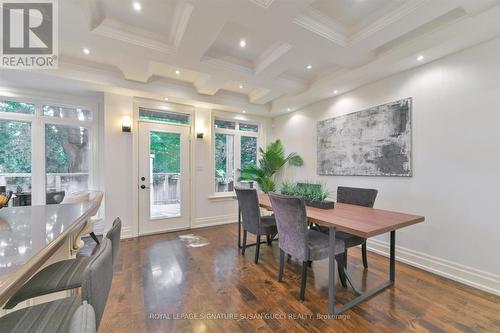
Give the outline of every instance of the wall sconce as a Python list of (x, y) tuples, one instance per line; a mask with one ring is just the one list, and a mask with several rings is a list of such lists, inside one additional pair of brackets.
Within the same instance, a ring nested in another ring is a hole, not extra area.
[(131, 118), (128, 116), (123, 116), (122, 121), (122, 132), (131, 132), (132, 122)]

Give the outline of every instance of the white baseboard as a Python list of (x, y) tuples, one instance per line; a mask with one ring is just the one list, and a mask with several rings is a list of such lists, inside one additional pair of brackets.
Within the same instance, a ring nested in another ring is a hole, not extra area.
[(121, 239), (125, 239), (132, 238), (137, 236), (136, 233), (135, 234), (130, 226), (123, 226), (121, 232)]
[[(473, 268), (420, 252), (398, 246), (396, 246), (396, 259), (402, 262), (450, 279), (482, 290), (500, 296), (500, 276)], [(367, 249), (387, 257), (389, 256), (389, 243), (375, 239), (369, 239), (367, 243)]]
[(191, 225), (191, 229), (201, 228), (205, 227), (221, 225), (226, 224), (233, 223), (237, 222), (237, 215), (233, 214), (228, 214), (230, 215), (224, 215), (208, 217), (198, 218), (195, 219), (193, 224)]

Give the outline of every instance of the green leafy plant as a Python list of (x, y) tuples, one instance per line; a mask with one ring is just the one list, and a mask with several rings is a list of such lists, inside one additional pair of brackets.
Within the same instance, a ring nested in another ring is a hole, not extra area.
[(261, 156), (258, 166), (249, 166), (240, 170), (240, 176), (238, 180), (249, 180), (256, 181), (259, 185), (263, 192), (268, 193), (276, 190), (276, 186), (274, 177), (277, 172), (287, 163), (292, 166), (303, 166), (303, 160), (297, 153), (290, 153), (289, 155), (285, 156), (284, 146), (280, 140), (276, 140), (268, 145), (265, 150), (261, 148), (259, 150)]
[(227, 184), (226, 173), (223, 169), (217, 169), (216, 172), (217, 180), (218, 184)]
[(280, 192), (285, 195), (298, 196), (303, 197), (305, 201), (316, 201), (321, 202), (326, 200), (329, 194), (328, 191), (323, 190), (323, 185), (318, 183), (298, 183), (292, 184), (294, 183), (283, 182)]

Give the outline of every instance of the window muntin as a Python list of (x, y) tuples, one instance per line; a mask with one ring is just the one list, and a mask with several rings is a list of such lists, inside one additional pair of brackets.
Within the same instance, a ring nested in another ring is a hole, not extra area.
[(238, 170), (253, 165), (257, 165), (258, 135), (259, 125), (235, 121), (219, 119), (214, 119), (214, 132), (215, 130), (214, 144), (215, 176), (214, 174), (215, 193), (228, 192), (232, 192), (237, 182), (238, 176)]
[(139, 120), (156, 121), (175, 124), (190, 124), (190, 118), (189, 114), (177, 112), (169, 111), (164, 111), (145, 108), (139, 108)]
[(214, 123), (215, 128), (224, 129), (229, 129), (233, 130), (236, 129), (236, 122), (216, 119)]
[(43, 105), (42, 110), (43, 116), (50, 117), (54, 117), (62, 119), (84, 121), (92, 121), (93, 117), (92, 111), (81, 108), (69, 107), (58, 106), (52, 105)]
[(6, 113), (29, 114), (34, 115), (36, 110), (35, 105), (30, 103), (20, 102), (5, 100), (0, 100), (0, 112), (5, 113)]
[(239, 129), (240, 131), (253, 132), (258, 132), (259, 130), (259, 126), (255, 124), (244, 123), (240, 122), (239, 125)]

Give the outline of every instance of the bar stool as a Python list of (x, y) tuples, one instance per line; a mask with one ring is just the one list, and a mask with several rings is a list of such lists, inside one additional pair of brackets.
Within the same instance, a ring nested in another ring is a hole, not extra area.
[[(97, 248), (97, 253), (89, 257), (81, 257), (73, 259), (65, 260), (54, 263), (44, 268), (38, 272), (8, 301), (4, 307), (6, 309), (12, 309), (19, 303), (28, 299), (56, 292), (82, 287), (86, 271), (96, 255), (100, 251), (101, 243)], [(121, 226), (122, 224), (120, 219), (116, 218), (111, 229), (108, 232), (105, 239), (110, 240), (112, 249), (111, 266), (118, 256), (120, 240)]]
[(0, 332), (44, 333), (87, 332), (96, 332), (100, 324), (113, 278), (112, 260), (112, 245), (110, 240), (106, 238), (101, 243), (95, 255), (90, 258), (83, 275), (81, 294), (19, 310), (8, 314), (0, 318)]

